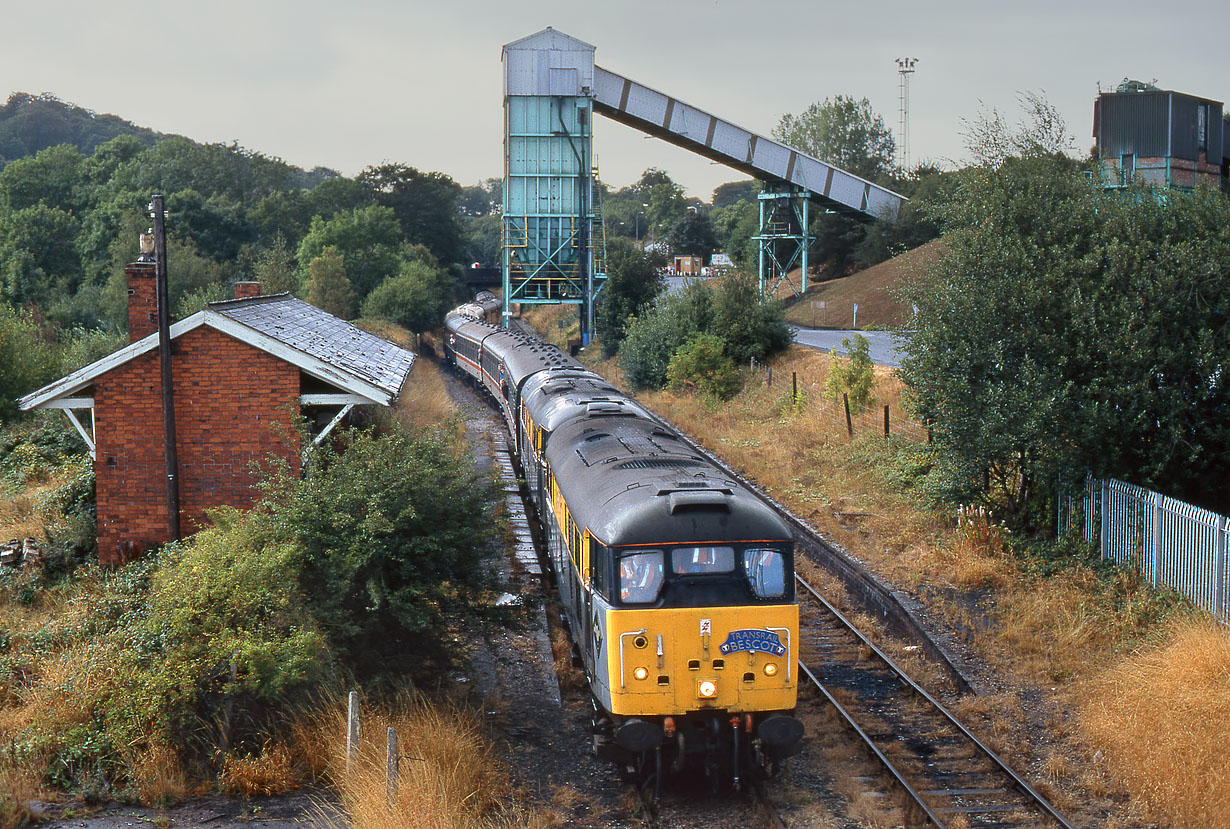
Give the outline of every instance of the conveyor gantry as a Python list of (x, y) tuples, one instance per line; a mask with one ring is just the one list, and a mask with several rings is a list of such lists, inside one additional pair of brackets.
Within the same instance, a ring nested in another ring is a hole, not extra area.
[(599, 66), (595, 66), (593, 96), (596, 112), (762, 180), (797, 186), (823, 207), (836, 211), (887, 220), (895, 220), (905, 198), (887, 189), (796, 150), (771, 138), (760, 135)]

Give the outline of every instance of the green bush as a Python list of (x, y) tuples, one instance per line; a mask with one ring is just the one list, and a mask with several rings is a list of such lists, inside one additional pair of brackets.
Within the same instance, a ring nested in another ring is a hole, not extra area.
[(861, 411), (871, 403), (875, 387), (874, 367), (869, 354), (869, 341), (860, 334), (855, 334), (851, 337), (843, 338), (842, 345), (848, 354), (848, 358), (839, 357), (835, 348), (832, 352), (832, 363), (825, 384), (825, 395), (839, 400), (843, 394), (847, 395), (852, 411)]
[(697, 333), (711, 334), (724, 340), (726, 354), (739, 365), (753, 358), (762, 359), (789, 346), (792, 336), (777, 302), (760, 298), (755, 280), (746, 274), (733, 274), (720, 282), (716, 290), (703, 282), (691, 282), (681, 291), (663, 297), (646, 312), (628, 323), (626, 336), (619, 352), (619, 360), (625, 376), (634, 387), (663, 388), (668, 382), (667, 369), (674, 354)]
[(271, 536), (296, 543), (303, 552), (299, 583), (331, 645), (361, 675), (407, 670), (419, 678), (428, 679), (436, 657), (447, 658), (444, 634), (447, 617), (458, 612), (475, 612), (490, 575), (481, 564), (496, 536), (491, 510), (497, 493), (493, 481), (475, 470), (471, 459), (448, 430), (395, 431), (385, 436), (353, 431), (344, 435), (345, 450), (338, 454), (315, 448), (301, 477), (284, 468), (266, 482), (264, 505)]
[(675, 352), (668, 366), (667, 373), (669, 384), (673, 389), (695, 391), (718, 400), (726, 400), (734, 396), (742, 387), (742, 379), (737, 367), (725, 352), (726, 343), (723, 339), (711, 334), (697, 334)]
[(636, 388), (663, 388), (667, 381), (667, 369), (674, 352), (696, 333), (707, 330), (711, 316), (712, 292), (701, 282), (692, 282), (679, 292), (663, 297), (644, 315), (631, 319), (627, 325), (625, 338), (619, 352), (620, 365), (628, 382)]

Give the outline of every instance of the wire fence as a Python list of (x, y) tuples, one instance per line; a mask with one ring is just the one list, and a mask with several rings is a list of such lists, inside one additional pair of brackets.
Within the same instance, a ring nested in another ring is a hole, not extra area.
[(851, 438), (875, 433), (884, 436), (895, 436), (917, 443), (930, 443), (932, 434), (926, 424), (906, 417), (888, 405), (874, 404), (860, 410), (851, 405), (846, 394), (837, 399), (824, 394), (822, 383), (809, 381), (793, 371), (774, 373), (773, 367), (753, 360), (749, 367), (758, 380), (768, 386), (783, 385), (789, 389), (797, 406), (812, 409), (845, 430)]
[(1230, 518), (1144, 488), (1113, 479), (1099, 479), (1091, 476), (1086, 479), (1083, 493), (1060, 497), (1058, 507), (1058, 530), (1063, 534), (1078, 527), (1084, 539), (1098, 545), (1102, 559), (1136, 571), (1155, 586), (1169, 586), (1224, 623), (1228, 622), (1228, 596), (1227, 549), (1230, 545)]

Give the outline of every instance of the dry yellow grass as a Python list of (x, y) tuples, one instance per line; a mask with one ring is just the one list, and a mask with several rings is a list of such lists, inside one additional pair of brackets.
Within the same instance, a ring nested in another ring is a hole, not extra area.
[(1134, 795), (1157, 816), (1184, 827), (1230, 826), (1230, 714), (1230, 630), (1207, 619), (1174, 622), (1160, 642), (1141, 650), (1082, 685), (1087, 702), (1080, 723), (1091, 744), (1101, 751), (1114, 775), (1129, 782)]
[(300, 785), (300, 775), (292, 759), (291, 753), (286, 746), (278, 742), (266, 741), (258, 754), (232, 754), (225, 757), (218, 781), (218, 787), (225, 794), (249, 797), (279, 795), (293, 790)]
[[(340, 792), (343, 808), (355, 826), (375, 829), (413, 827), (432, 829), (536, 829), (552, 822), (517, 805), (507, 768), (484, 733), (475, 714), (460, 709), (430, 705), (420, 700), (409, 700), (391, 708), (364, 714), (362, 728), (363, 738), (359, 756), (347, 775), (344, 753), (345, 713), (340, 706), (322, 720), (332, 749), (329, 775)], [(389, 726), (397, 731), (400, 749), (399, 782), (395, 796), (389, 799), (386, 781), (386, 737)]]
[(395, 410), (395, 417), (403, 426), (412, 429), (428, 426), (438, 426), (448, 421), (457, 411), (457, 407), (449, 394), (443, 377), (441, 364), (433, 360), (420, 357), (416, 362), (402, 391)]

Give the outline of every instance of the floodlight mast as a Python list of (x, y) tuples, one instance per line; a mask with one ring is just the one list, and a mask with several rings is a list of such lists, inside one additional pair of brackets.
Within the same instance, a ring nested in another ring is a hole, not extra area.
[(919, 59), (906, 57), (896, 59), (899, 77), (899, 103), (898, 166), (902, 172), (907, 172), (910, 164), (909, 151), (909, 77), (915, 72), (914, 68)]

